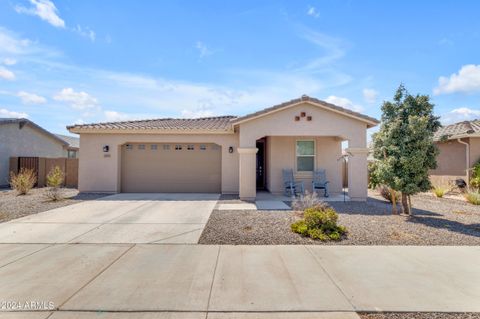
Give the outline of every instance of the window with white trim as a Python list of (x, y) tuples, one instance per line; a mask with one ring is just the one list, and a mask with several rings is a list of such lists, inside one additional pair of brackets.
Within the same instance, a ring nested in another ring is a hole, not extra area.
[(157, 150), (158, 148), (156, 144), (152, 144), (151, 146), (150, 144), (150, 149), (153, 150)]
[(175, 150), (182, 150), (182, 145), (175, 145)]
[(138, 147), (139, 150), (145, 150), (145, 145), (143, 144), (139, 144)]
[(298, 172), (310, 172), (314, 171), (315, 164), (315, 142), (312, 140), (300, 140), (296, 142), (296, 166)]
[(163, 146), (163, 150), (170, 150), (170, 145), (168, 144), (164, 144)]
[(194, 150), (194, 145), (190, 144), (188, 145), (187, 146), (187, 150)]

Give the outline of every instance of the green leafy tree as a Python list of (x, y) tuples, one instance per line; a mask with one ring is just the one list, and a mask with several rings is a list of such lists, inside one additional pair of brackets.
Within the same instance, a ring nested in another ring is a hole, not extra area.
[[(385, 101), (382, 106), (382, 122), (379, 132), (373, 135), (374, 157), (378, 160), (375, 172), (377, 179), (392, 189), (401, 192), (403, 213), (411, 214), (410, 195), (430, 190), (432, 186), (429, 179), (428, 170), (436, 168), (436, 157), (439, 151), (433, 142), (433, 134), (440, 126), (439, 118), (433, 115), (433, 106), (428, 95), (410, 95), (404, 86), (400, 85), (396, 92), (393, 101)], [(394, 204), (392, 212), (396, 213), (396, 208)]]

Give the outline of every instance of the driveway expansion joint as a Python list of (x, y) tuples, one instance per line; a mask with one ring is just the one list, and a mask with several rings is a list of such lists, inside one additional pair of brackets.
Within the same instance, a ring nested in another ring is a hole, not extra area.
[(324, 273), (328, 276), (329, 279), (332, 283), (339, 291), (345, 298), (347, 302), (351, 305), (354, 310), (357, 311), (357, 307), (351, 302), (351, 297), (350, 299), (337, 283), (331, 275), (325, 268), (322, 264), (321, 262), (315, 254), (311, 251), (310, 247), (306, 246), (307, 245), (302, 245), (312, 256), (316, 262), (320, 267)]
[(133, 244), (129, 247), (111, 262), (102, 269), (95, 275), (83, 285), (78, 289), (69, 297), (57, 307), (56, 306), (56, 310), (60, 310), (61, 306), (62, 307), (77, 294), (102, 274), (109, 268), (124, 256), (137, 245)]

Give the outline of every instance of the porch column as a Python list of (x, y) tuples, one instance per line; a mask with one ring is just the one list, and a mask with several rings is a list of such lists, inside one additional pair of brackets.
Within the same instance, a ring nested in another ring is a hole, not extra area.
[(345, 150), (352, 154), (348, 159), (348, 195), (352, 201), (366, 201), (368, 194), (368, 161), (367, 163), (368, 148), (348, 148)]
[(258, 150), (257, 148), (237, 148), (239, 155), (239, 193), (240, 199), (245, 200), (255, 200), (256, 196), (256, 154)]

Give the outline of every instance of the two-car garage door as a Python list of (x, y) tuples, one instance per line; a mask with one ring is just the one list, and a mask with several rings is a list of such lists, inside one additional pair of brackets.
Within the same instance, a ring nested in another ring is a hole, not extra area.
[(122, 145), (121, 172), (121, 192), (180, 192), (219, 193), (221, 189), (221, 147), (215, 144), (173, 144), (134, 143)]

